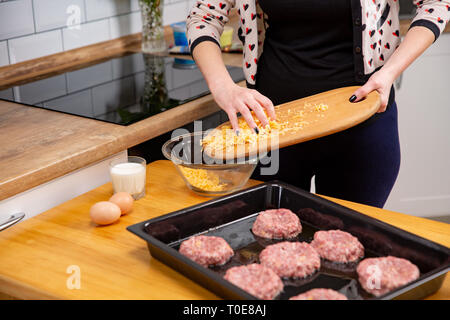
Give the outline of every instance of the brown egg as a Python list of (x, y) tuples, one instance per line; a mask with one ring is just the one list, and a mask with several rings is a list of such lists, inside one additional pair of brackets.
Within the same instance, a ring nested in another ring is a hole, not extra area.
[(92, 221), (100, 225), (106, 225), (111, 224), (115, 222), (119, 219), (121, 215), (121, 211), (119, 207), (114, 203), (107, 201), (102, 201), (94, 204), (90, 209), (90, 216)]
[(121, 214), (123, 215), (130, 212), (132, 209), (134, 201), (133, 197), (128, 193), (126, 192), (116, 192), (109, 200), (109, 201), (118, 205), (121, 210)]

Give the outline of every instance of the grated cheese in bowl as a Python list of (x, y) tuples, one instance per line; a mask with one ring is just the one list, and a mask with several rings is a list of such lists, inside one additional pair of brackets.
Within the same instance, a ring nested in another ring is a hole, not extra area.
[(172, 138), (163, 145), (162, 150), (165, 157), (170, 160), (176, 166), (177, 170), (189, 189), (201, 195), (208, 196), (217, 196), (227, 194), (236, 191), (245, 185), (256, 167), (257, 162), (257, 158), (243, 159), (233, 159), (233, 161), (224, 161), (208, 157), (203, 151), (201, 142), (206, 134), (205, 132), (196, 132)]
[(194, 169), (186, 167), (181, 165), (177, 167), (181, 172), (185, 179), (194, 187), (201, 190), (213, 192), (219, 191), (223, 191), (227, 186), (225, 183), (221, 183), (218, 175), (213, 172), (203, 169)]

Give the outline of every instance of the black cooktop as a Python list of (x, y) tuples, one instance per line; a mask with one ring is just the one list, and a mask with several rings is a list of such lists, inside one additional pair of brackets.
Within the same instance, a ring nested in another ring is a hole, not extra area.
[[(28, 105), (123, 125), (128, 125), (205, 95), (209, 94), (209, 89), (200, 71), (193, 60), (137, 53), (113, 59), (91, 66), (0, 91), (0, 99), (12, 101)], [(235, 83), (244, 79), (242, 68), (226, 66)]]

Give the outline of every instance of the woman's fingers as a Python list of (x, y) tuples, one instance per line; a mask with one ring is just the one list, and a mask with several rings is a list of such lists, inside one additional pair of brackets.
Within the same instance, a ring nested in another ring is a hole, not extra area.
[(260, 93), (258, 91), (254, 90), (254, 95), (255, 99), (259, 102), (264, 109), (266, 109), (269, 116), (272, 120), (276, 120), (276, 116), (273, 104), (271, 100)]
[(352, 102), (356, 102), (360, 101), (364, 98), (371, 92), (375, 89), (376, 89), (374, 84), (373, 82), (369, 80), (367, 83), (355, 91), (348, 101)]
[(226, 112), (227, 114), (233, 129), (236, 134), (239, 135), (239, 126), (236, 112), (238, 112), (235, 109), (231, 108), (229, 109), (227, 109)]
[(245, 103), (251, 110), (253, 110), (256, 116), (260, 121), (263, 127), (267, 127), (265, 126), (270, 124), (267, 117), (263, 109), (257, 100), (252, 96), (251, 96), (249, 97), (248, 97)]
[(237, 114), (239, 112), (252, 130), (259, 134), (259, 131), (254, 118), (250, 110), (253, 110), (254, 114), (263, 127), (269, 125), (269, 121), (268, 116), (275, 121), (276, 118), (274, 108), (272, 102), (266, 97), (255, 90), (236, 86), (227, 92), (220, 92), (220, 94), (216, 93), (215, 98), (219, 105), (227, 114), (234, 131), (238, 134), (240, 129)]
[(380, 113), (386, 110), (388, 98), (381, 88), (378, 88), (374, 83), (374, 82), (369, 80), (365, 85), (356, 90), (349, 100), (351, 102), (356, 102), (360, 101), (366, 97), (369, 93), (375, 90), (377, 90), (380, 95), (380, 106), (376, 113)]
[(380, 100), (381, 98), (380, 106), (377, 112), (377, 113), (381, 113), (385, 111), (386, 111), (387, 106), (390, 92), (379, 92), (380, 94)]
[(391, 82), (384, 80), (384, 77), (377, 72), (367, 81), (365, 85), (356, 90), (349, 100), (351, 102), (356, 102), (360, 101), (364, 98), (371, 92), (377, 90), (380, 96), (380, 106), (376, 113), (384, 112), (386, 110), (388, 102), (390, 91)]
[(257, 133), (259, 132), (259, 131), (251, 113), (248, 107), (242, 102), (239, 102), (236, 107), (237, 109), (241, 114), (242, 115), (249, 126), (251, 128)]

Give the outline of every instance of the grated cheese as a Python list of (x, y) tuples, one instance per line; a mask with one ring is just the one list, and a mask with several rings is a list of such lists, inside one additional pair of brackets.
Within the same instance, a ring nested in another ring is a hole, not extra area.
[[(236, 135), (230, 124), (224, 125), (208, 134), (201, 142), (202, 146), (210, 149), (216, 152), (228, 150), (237, 146), (253, 146), (261, 142), (265, 142), (272, 137), (282, 135), (289, 133), (291, 134), (303, 129), (305, 126), (309, 125), (309, 122), (304, 120), (305, 115), (305, 111), (309, 113), (315, 111), (313, 110), (320, 112), (328, 110), (328, 105), (321, 103), (312, 105), (311, 103), (305, 102), (304, 105), (305, 110), (287, 109), (287, 114), (291, 122), (287, 121), (277, 121), (269, 120), (269, 124), (263, 127), (259, 119), (256, 118), (252, 112), (255, 122), (259, 130), (259, 134), (256, 134), (248, 125), (244, 118), (238, 118), (239, 131), (239, 135)], [(280, 106), (275, 106), (276, 111)]]
[(318, 111), (324, 111), (328, 110), (328, 105), (321, 103), (320, 104), (316, 104), (315, 106), (315, 110)]
[(214, 173), (204, 169), (194, 169), (181, 166), (177, 166), (183, 174), (183, 175), (190, 184), (195, 187), (202, 190), (207, 191), (223, 191), (227, 185), (220, 183), (219, 177)]

